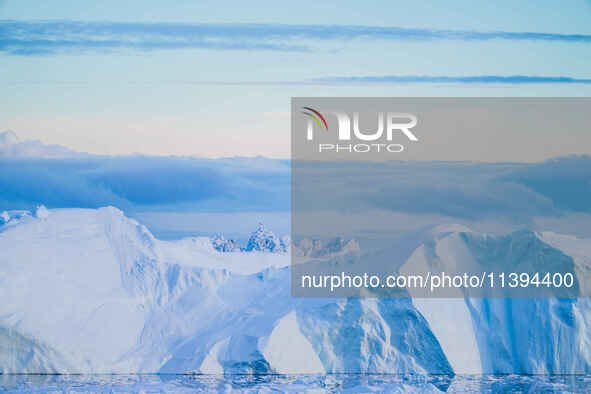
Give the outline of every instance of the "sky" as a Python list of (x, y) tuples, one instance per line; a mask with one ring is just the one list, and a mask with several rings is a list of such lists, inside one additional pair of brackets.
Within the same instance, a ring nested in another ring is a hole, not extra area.
[(107, 155), (126, 155), (134, 153), (163, 156), (172, 155), (203, 157), (259, 156), (289, 158), (289, 106), (291, 97), (322, 96), (438, 96), (464, 96), (589, 97), (591, 90), (589, 63), (591, 56), (591, 1), (480, 2), (464, 1), (365, 2), (343, 1), (256, 2), (172, 1), (103, 1), (90, 4), (76, 1), (35, 2), (0, 0), (0, 88), (0, 131), (13, 130), (21, 139), (61, 145), (76, 151)]
[[(117, 206), (162, 237), (218, 232), (245, 236), (263, 220), (281, 235), (289, 232), (290, 182), (290, 99), (296, 97), (591, 97), (591, 0), (553, 1), (409, 1), (285, 1), (103, 1), (99, 2), (0, 0), (0, 195), (0, 209), (32, 209), (41, 203), (51, 208)], [(554, 157), (588, 152), (582, 144), (558, 143), (548, 147), (546, 156), (503, 156), (503, 160), (530, 162), (487, 178), (471, 176), (489, 169), (486, 162), (452, 171), (458, 182), (474, 182), (460, 189), (447, 189), (438, 182), (451, 169), (440, 163), (418, 164), (409, 171), (423, 175), (419, 179), (403, 177), (404, 189), (382, 191), (402, 196), (392, 204), (381, 204), (376, 217), (391, 223), (425, 225), (451, 220), (492, 231), (514, 229), (513, 215), (531, 227), (589, 236), (588, 224), (588, 157), (536, 163)], [(456, 160), (472, 160), (481, 153), (465, 149), (454, 156)], [(495, 130), (480, 130), (483, 141), (495, 141)], [(508, 190), (516, 197), (511, 201), (498, 200)], [(409, 209), (410, 201), (422, 202)]]

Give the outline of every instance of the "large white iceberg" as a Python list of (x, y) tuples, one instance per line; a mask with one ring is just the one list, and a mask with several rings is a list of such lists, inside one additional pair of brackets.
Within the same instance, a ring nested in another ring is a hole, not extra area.
[[(376, 299), (302, 299), (290, 297), (289, 253), (268, 253), (263, 250), (218, 252), (208, 238), (189, 238), (177, 241), (159, 241), (146, 228), (114, 207), (96, 209), (58, 209), (35, 216), (20, 215), (18, 221), (8, 220), (0, 229), (0, 372), (121, 373), (154, 372), (193, 373), (316, 373), (341, 372), (430, 373), (528, 372), (579, 373), (591, 371), (591, 355), (589, 327), (591, 306), (587, 300), (555, 300), (458, 299), (450, 300)], [(409, 259), (435, 258), (424, 253), (426, 246), (432, 252), (471, 249), (465, 228), (453, 228), (446, 232), (434, 231)], [(534, 234), (541, 243), (573, 258), (581, 267), (588, 262), (589, 241), (549, 234)], [(486, 257), (487, 249), (478, 249)]]

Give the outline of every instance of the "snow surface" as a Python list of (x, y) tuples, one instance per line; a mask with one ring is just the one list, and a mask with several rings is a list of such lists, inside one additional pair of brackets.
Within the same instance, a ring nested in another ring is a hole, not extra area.
[[(125, 373), (235, 373), (279, 372), (284, 373), (342, 372), (405, 373), (589, 373), (591, 369), (591, 305), (589, 300), (431, 299), (297, 299), (290, 296), (289, 253), (272, 253), (270, 249), (248, 252), (219, 252), (208, 238), (200, 237), (165, 242), (154, 238), (147, 228), (114, 207), (95, 209), (38, 209), (35, 215), (7, 210), (0, 225), (0, 372)], [(573, 259), (581, 273), (588, 271), (591, 241), (547, 233), (520, 232), (501, 237), (473, 233), (463, 227), (449, 226), (429, 231), (404, 264), (419, 263), (430, 266), (442, 259), (453, 259), (459, 268), (470, 258), (493, 259), (506, 245), (535, 259), (559, 254)], [(352, 244), (340, 242), (336, 247), (357, 248)]]

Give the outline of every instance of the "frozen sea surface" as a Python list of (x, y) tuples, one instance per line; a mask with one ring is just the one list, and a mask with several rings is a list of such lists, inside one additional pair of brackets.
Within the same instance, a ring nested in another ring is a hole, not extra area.
[(307, 375), (160, 375), (0, 375), (0, 392), (47, 393), (134, 393), (249, 392), (254, 393), (263, 392), (348, 392), (352, 393), (367, 392), (444, 392), (453, 393), (460, 392), (511, 393), (534, 392), (587, 393), (591, 391), (591, 375), (476, 375), (451, 376), (441, 375), (423, 376), (419, 375), (353, 374)]

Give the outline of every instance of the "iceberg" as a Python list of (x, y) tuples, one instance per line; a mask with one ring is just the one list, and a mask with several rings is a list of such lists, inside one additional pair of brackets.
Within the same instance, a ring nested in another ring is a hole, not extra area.
[(240, 249), (235, 240), (231, 239), (226, 239), (223, 235), (219, 235), (211, 238), (211, 242), (214, 249), (220, 252), (226, 252), (224, 253), (237, 251)]
[[(289, 240), (281, 240), (261, 225), (249, 241), (249, 252), (234, 249), (221, 253), (207, 237), (195, 237), (172, 241), (157, 240), (145, 226), (113, 207), (94, 209), (38, 209), (35, 215), (7, 212), (0, 231), (0, 373), (406, 373), (429, 374), (494, 373), (588, 373), (591, 369), (590, 327), (591, 307), (585, 299), (393, 299), (311, 299), (291, 297)], [(460, 249), (485, 258), (498, 255), (498, 243), (510, 240), (515, 247), (531, 247), (533, 238), (544, 245), (544, 253), (557, 251), (573, 258), (582, 275), (587, 267), (590, 241), (549, 233), (512, 234), (498, 240), (457, 227), (429, 232), (404, 264), (422, 259), (426, 265), (434, 258), (451, 258)], [(341, 240), (327, 243), (328, 254), (359, 250), (355, 242)], [(309, 243), (308, 253), (324, 256), (318, 244)]]
[(258, 251), (279, 253), (287, 251), (286, 239), (280, 239), (272, 232), (265, 227), (263, 223), (259, 223), (257, 230), (251, 234), (245, 249), (245, 251)]

